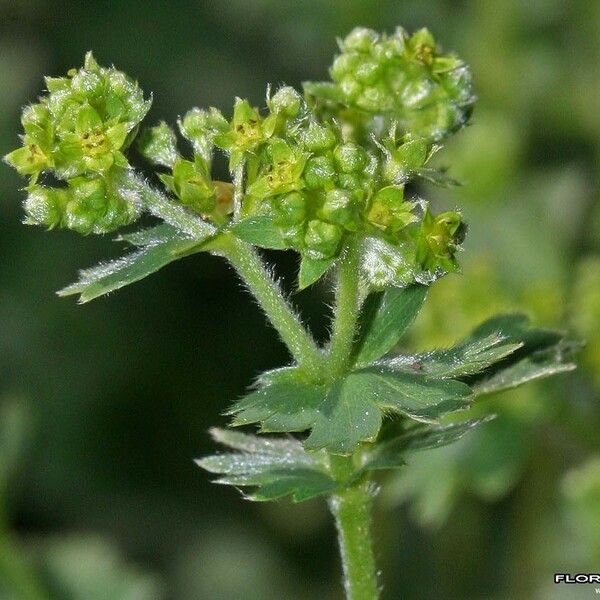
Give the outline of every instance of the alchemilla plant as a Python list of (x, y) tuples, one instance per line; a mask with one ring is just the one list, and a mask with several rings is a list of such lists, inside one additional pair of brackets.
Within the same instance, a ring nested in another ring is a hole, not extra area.
[[(340, 42), (340, 52), (330, 68), (331, 82), (305, 82), (302, 93), (288, 86), (268, 91), (264, 108), (237, 97), (229, 119), (217, 109), (191, 109), (173, 128), (164, 122), (139, 132), (150, 103), (135, 81), (116, 69), (101, 67), (89, 52), (82, 68), (70, 70), (66, 77), (46, 79), (47, 93), (23, 111), (23, 144), (4, 159), (28, 180), (24, 204), (26, 223), (90, 234), (110, 233), (136, 222), (145, 212), (160, 222), (118, 237), (134, 249), (120, 259), (81, 272), (79, 281), (59, 292), (87, 302), (133, 282), (184, 256), (206, 251), (231, 263), (289, 349), (292, 363), (260, 375), (248, 394), (227, 408), (231, 426), (211, 431), (215, 440), (230, 450), (198, 460), (199, 466), (218, 475), (217, 482), (243, 489), (246, 499), (264, 501), (290, 496), (296, 503), (320, 496), (326, 498), (337, 524), (347, 597), (358, 600), (378, 598), (380, 587), (371, 544), (370, 515), (378, 471), (401, 468), (414, 452), (450, 444), (492, 417), (468, 417), (476, 398), (574, 368), (569, 358), (576, 347), (557, 332), (532, 328), (523, 315), (502, 315), (487, 321), (453, 347), (406, 354), (397, 346), (426, 299), (428, 287), (445, 274), (458, 271), (457, 257), (467, 229), (459, 211), (435, 212), (425, 200), (412, 196), (410, 184), (420, 179), (444, 186), (456, 183), (429, 162), (445, 139), (468, 124), (474, 101), (470, 70), (457, 56), (443, 54), (426, 28), (409, 35), (402, 28), (387, 36), (358, 27)], [(296, 252), (299, 258), (297, 288), (303, 289), (326, 277), (336, 282), (329, 343), (319, 347), (283, 293), (260, 254), (262, 248)], [(133, 144), (157, 170), (157, 181), (149, 182), (130, 164), (128, 154)], [(230, 181), (213, 179), (213, 159), (219, 151), (228, 158)], [(238, 430), (238, 426), (258, 426), (258, 435)]]

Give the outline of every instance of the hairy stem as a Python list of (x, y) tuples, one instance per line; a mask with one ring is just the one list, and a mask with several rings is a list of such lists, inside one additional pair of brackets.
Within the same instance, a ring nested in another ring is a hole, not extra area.
[(331, 341), (330, 340), (328, 369), (332, 378), (342, 375), (349, 365), (357, 326), (359, 303), (359, 245), (357, 241), (352, 241), (347, 247), (338, 267), (338, 277)]
[[(268, 272), (258, 254), (251, 245), (226, 234), (220, 234), (214, 245), (216, 251), (228, 259), (250, 290), (299, 365), (312, 373), (318, 373), (321, 368), (321, 352), (309, 333), (283, 295), (277, 284)], [(217, 233), (217, 229), (191, 213), (183, 207), (174, 203), (160, 191), (153, 188), (141, 177), (131, 174), (126, 181), (127, 191), (139, 195), (146, 208), (149, 212), (191, 236), (201, 239), (207, 238)]]
[(137, 194), (147, 211), (192, 237), (203, 239), (215, 234), (217, 230), (214, 226), (204, 221), (198, 216), (193, 214), (181, 205), (172, 201), (162, 192), (154, 188), (140, 176), (132, 173), (127, 176), (123, 193)]
[(299, 365), (311, 374), (318, 374), (322, 367), (322, 354), (312, 337), (300, 320), (265, 267), (260, 257), (254, 248), (249, 244), (231, 236), (227, 236), (220, 245), (222, 249), (221, 253), (225, 256), (236, 270), (258, 302), (273, 326), (277, 331)]
[(345, 592), (348, 600), (376, 600), (379, 596), (376, 565), (373, 553), (371, 535), (371, 510), (373, 497), (367, 481), (334, 494), (329, 500), (329, 505), (335, 520), (337, 530), (343, 570)]

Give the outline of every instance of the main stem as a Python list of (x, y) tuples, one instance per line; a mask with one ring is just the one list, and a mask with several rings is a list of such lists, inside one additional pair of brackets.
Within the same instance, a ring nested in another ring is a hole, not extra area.
[(340, 377), (348, 367), (356, 332), (359, 304), (359, 263), (360, 257), (358, 240), (352, 240), (347, 246), (339, 264), (332, 332), (329, 350), (328, 371), (332, 378)]
[[(371, 529), (371, 512), (373, 497), (368, 479), (352, 483), (356, 468), (353, 456), (345, 457), (330, 455), (330, 466), (332, 474), (340, 483), (341, 491), (331, 496), (329, 503), (330, 509), (335, 519), (342, 562), (345, 592), (348, 600), (376, 600), (379, 596), (376, 566), (372, 548)], [(358, 240), (352, 240), (346, 248), (338, 268), (335, 304), (331, 339), (328, 352), (327, 375), (333, 380), (344, 375), (351, 366), (352, 351), (356, 334), (359, 310), (359, 284), (360, 246)]]
[(367, 482), (348, 488), (343, 491), (332, 496), (329, 501), (330, 509), (335, 519), (342, 562), (345, 592), (348, 600), (376, 600), (379, 596), (376, 566), (372, 548), (371, 533), (371, 519), (372, 495)]
[(223, 248), (223, 254), (227, 258), (243, 280), (294, 357), (300, 366), (312, 374), (318, 374), (322, 367), (322, 354), (312, 337), (288, 303), (277, 284), (266, 269), (260, 257), (251, 245), (231, 236)]

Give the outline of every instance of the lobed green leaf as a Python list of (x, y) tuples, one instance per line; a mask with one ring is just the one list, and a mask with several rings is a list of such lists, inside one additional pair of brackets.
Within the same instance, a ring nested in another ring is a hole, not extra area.
[(260, 215), (262, 216), (249, 217), (238, 222), (232, 226), (231, 230), (236, 236), (245, 241), (262, 248), (282, 250), (287, 247), (280, 228), (276, 226), (270, 216)]
[(357, 363), (363, 365), (378, 359), (394, 347), (414, 320), (423, 304), (427, 294), (427, 285), (415, 284), (404, 288), (391, 288), (374, 296), (376, 305), (375, 307), (371, 301), (363, 312), (363, 319), (361, 327), (362, 335), (358, 340), (356, 349)]
[(155, 272), (172, 262), (190, 254), (201, 251), (204, 239), (191, 238), (168, 225), (164, 224), (132, 234), (126, 235), (121, 238), (135, 245), (142, 245), (141, 249), (115, 260), (89, 269), (81, 270), (79, 281), (59, 291), (57, 295), (64, 296), (80, 294), (79, 302), (84, 303), (138, 281)]
[(240, 487), (255, 487), (257, 490), (247, 496), (251, 500), (260, 501), (273, 500), (289, 495), (296, 502), (331, 493), (338, 485), (326, 473), (322, 455), (316, 454), (307, 454), (298, 440), (261, 437), (219, 429), (212, 429), (211, 434), (215, 440), (239, 451), (228, 453), (212, 455), (196, 461), (199, 466), (213, 473), (222, 475), (215, 483)]
[(405, 371), (416, 370), (429, 376), (439, 378), (454, 378), (479, 373), (494, 364), (502, 360), (522, 347), (524, 343), (505, 343), (505, 338), (500, 334), (492, 334), (481, 339), (470, 338), (454, 347), (447, 349), (439, 350), (413, 355), (400, 355), (378, 362), (391, 370)]
[(307, 256), (302, 256), (300, 264), (300, 268), (298, 278), (298, 289), (302, 290), (317, 282), (329, 269), (335, 261), (335, 257), (324, 259), (314, 259)]
[(351, 375), (345, 379), (338, 382), (330, 389), (325, 399), (318, 407), (316, 418), (312, 425), (311, 433), (305, 441), (305, 448), (312, 450), (325, 448), (331, 453), (344, 455), (351, 454), (360, 442), (371, 442), (375, 440), (379, 432), (382, 421), (382, 413), (373, 400), (375, 391), (368, 378)]
[(438, 379), (430, 378), (419, 373), (413, 373), (392, 371), (380, 366), (373, 366), (351, 374), (348, 378), (352, 385), (357, 385), (359, 380), (379, 408), (401, 414), (415, 420), (428, 423), (438, 421), (440, 417), (450, 412), (464, 410), (470, 407), (472, 398), (472, 392), (469, 386), (462, 382), (450, 379)]
[(505, 314), (492, 318), (476, 328), (471, 335), (471, 339), (481, 339), (488, 335), (501, 335), (506, 343), (520, 344), (520, 347), (479, 374), (471, 376), (466, 379), (477, 395), (496, 392), (515, 387), (530, 381), (573, 370), (576, 366), (572, 361), (572, 357), (581, 347), (581, 343), (565, 340), (563, 332), (531, 327), (527, 316), (519, 314)]
[(406, 464), (404, 459), (407, 453), (422, 450), (437, 448), (456, 442), (473, 429), (494, 419), (494, 414), (483, 418), (474, 419), (442, 426), (428, 426), (422, 425), (414, 427), (377, 447), (371, 454), (362, 471), (380, 470), (400, 467)]

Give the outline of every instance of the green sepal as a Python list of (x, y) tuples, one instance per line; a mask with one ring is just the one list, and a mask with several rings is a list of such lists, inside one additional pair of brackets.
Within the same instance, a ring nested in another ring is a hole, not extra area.
[(231, 230), (236, 236), (245, 241), (262, 248), (282, 250), (288, 247), (284, 238), (281, 228), (274, 224), (273, 216), (265, 215), (260, 215), (243, 219), (232, 226)]
[(427, 295), (428, 287), (420, 284), (415, 284), (404, 288), (390, 288), (384, 292), (373, 294), (363, 309), (361, 319), (361, 335), (358, 339), (355, 350), (357, 364), (367, 364), (380, 358), (395, 346), (416, 317), (422, 306)]
[(331, 494), (338, 485), (326, 472), (325, 456), (317, 453), (308, 454), (303, 448), (301, 443), (297, 440), (268, 437), (262, 437), (219, 429), (212, 429), (211, 434), (214, 440), (237, 451), (205, 457), (196, 461), (200, 467), (222, 476), (214, 482), (239, 487), (256, 487), (254, 492), (245, 496), (250, 500), (259, 501), (275, 500), (290, 495), (295, 503), (321, 496)]
[(461, 182), (449, 176), (445, 170), (429, 168), (422, 168), (414, 171), (414, 174), (422, 179), (439, 187), (448, 188), (461, 186)]
[(313, 259), (307, 256), (301, 256), (299, 273), (298, 276), (298, 290), (302, 290), (315, 283), (324, 276), (334, 263), (336, 259), (335, 257), (324, 259)]
[(399, 468), (406, 464), (405, 459), (406, 455), (412, 452), (438, 448), (454, 443), (472, 430), (494, 419), (496, 415), (491, 415), (486, 417), (438, 426), (418, 425), (411, 428), (399, 435), (378, 445), (369, 455), (363, 467), (360, 472)]
[(142, 236), (151, 241), (137, 251), (110, 262), (102, 264), (90, 269), (80, 270), (79, 281), (59, 291), (58, 296), (65, 296), (79, 294), (79, 303), (84, 303), (140, 280), (157, 271), (168, 264), (185, 256), (201, 251), (203, 244), (206, 240), (191, 238), (169, 226), (160, 226), (160, 231), (154, 230), (151, 235), (147, 230), (139, 234), (139, 238), (133, 237), (135, 244)]

